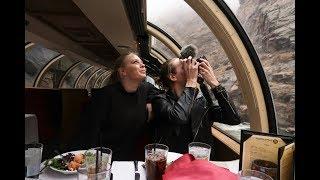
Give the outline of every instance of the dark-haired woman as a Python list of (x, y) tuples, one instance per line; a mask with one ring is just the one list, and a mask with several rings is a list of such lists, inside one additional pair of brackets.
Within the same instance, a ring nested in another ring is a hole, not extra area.
[[(162, 66), (160, 76), (160, 81), (163, 87), (167, 89), (166, 93), (158, 95), (152, 101), (152, 105), (155, 118), (155, 122), (157, 126), (156, 138), (158, 142), (168, 145), (171, 151), (182, 153), (186, 153), (188, 150), (188, 144), (193, 141), (199, 141), (211, 144), (212, 141), (211, 128), (213, 121), (219, 122), (232, 125), (239, 124), (240, 120), (239, 116), (225, 89), (220, 84), (214, 75), (212, 67), (207, 60), (201, 58), (201, 63), (200, 63), (193, 59), (181, 59), (175, 58), (166, 62)], [(206, 99), (198, 89), (197, 79), (198, 77), (198, 73), (201, 74), (204, 80), (211, 88), (212, 92), (218, 101), (218, 104), (214, 104), (210, 107), (207, 107)]]
[(146, 75), (146, 68), (142, 60), (135, 53), (129, 53), (119, 57), (116, 61), (113, 71), (110, 77), (108, 85), (100, 89), (95, 89), (91, 94), (91, 99), (87, 111), (87, 122), (92, 122), (93, 123), (88, 125), (89, 131), (94, 133), (89, 134), (87, 138), (91, 142), (90, 146), (97, 146), (100, 144), (105, 147), (110, 147), (113, 151), (113, 160), (142, 160), (144, 155), (143, 147), (146, 142), (141, 138), (145, 138), (147, 128), (147, 121), (150, 116), (148, 113), (148, 108), (151, 104), (150, 99), (151, 101), (152, 96), (157, 94), (158, 90), (151, 84), (145, 81)]

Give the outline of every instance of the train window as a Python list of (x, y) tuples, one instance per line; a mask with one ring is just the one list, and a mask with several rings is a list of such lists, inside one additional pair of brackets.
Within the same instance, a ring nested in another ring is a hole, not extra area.
[(88, 80), (86, 87), (92, 89), (90, 88), (94, 88), (94, 85), (98, 77), (99, 77), (104, 73), (107, 71), (103, 69), (101, 69), (97, 71), (93, 74), (92, 75)]
[(84, 73), (85, 74), (82, 74), (81, 78), (80, 76), (78, 82), (76, 82), (76, 88), (80, 88), (84, 89), (87, 87), (85, 87), (88, 80), (94, 72), (95, 72), (100, 68), (98, 67), (91, 67), (93, 68), (86, 69)]
[(240, 139), (240, 129), (246, 129), (250, 126), (248, 116), (247, 106), (243, 98), (241, 90), (239, 87), (238, 81), (230, 61), (226, 55), (220, 43), (208, 27), (193, 9), (186, 3), (182, 0), (148, 0), (147, 2), (148, 12), (147, 10), (148, 15), (147, 20), (156, 25), (172, 37), (182, 46), (193, 44), (198, 47), (198, 56), (205, 55), (212, 66), (219, 81), (225, 87), (234, 102), (243, 122), (237, 126), (230, 126), (217, 123), (215, 125), (220, 127), (221, 130), (236, 139)]
[(41, 78), (37, 87), (52, 88), (59, 88), (59, 84), (61, 79), (68, 69), (69, 68), (78, 61), (69, 58), (65, 56), (62, 56), (64, 57), (58, 59), (57, 61), (53, 62), (51, 66), (46, 69), (44, 73), (41, 77)]
[(31, 47), (25, 50), (25, 87), (33, 87), (34, 82), (40, 72), (46, 64), (56, 57), (60, 55), (60, 54), (56, 52), (46, 48), (39, 44), (36, 44)]
[(103, 82), (107, 77), (108, 79), (108, 77), (111, 73), (111, 72), (109, 69), (107, 72), (106, 70), (103, 74), (99, 76), (95, 83), (94, 88), (99, 88), (103, 87)]
[(63, 88), (74, 88), (75, 83), (77, 78), (78, 78), (81, 73), (82, 72), (90, 66), (90, 64), (86, 63), (80, 63), (80, 64), (75, 67), (75, 68), (71, 70), (69, 74), (68, 74), (63, 82), (62, 87)]
[(249, 37), (257, 53), (265, 72), (273, 97), (278, 126), (278, 133), (289, 135), (294, 134), (295, 130), (295, 119), (294, 115), (295, 105), (295, 0), (277, 1), (259, 1), (245, 0), (241, 1), (233, 0), (224, 0), (233, 12), (239, 21)]
[(159, 52), (167, 59), (171, 59), (175, 57), (176, 57), (174, 53), (166, 46), (163, 43), (153, 36), (151, 36), (151, 47), (155, 49), (155, 50)]
[(100, 87), (103, 87), (107, 85), (109, 79), (112, 72), (112, 71), (111, 69), (108, 73), (108, 75), (102, 79), (102, 81)]

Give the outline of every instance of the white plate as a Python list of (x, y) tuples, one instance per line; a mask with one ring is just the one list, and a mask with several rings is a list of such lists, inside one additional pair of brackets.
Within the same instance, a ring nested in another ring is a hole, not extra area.
[[(65, 174), (75, 174), (77, 173), (76, 169), (75, 171), (64, 170), (60, 170), (53, 167), (49, 166), (52, 170)], [(84, 154), (86, 150), (79, 150), (77, 151), (73, 151), (67, 152), (62, 154), (63, 156), (68, 154), (69, 153), (78, 154), (82, 153)], [(53, 158), (62, 158), (60, 157), (62, 156), (58, 155)]]

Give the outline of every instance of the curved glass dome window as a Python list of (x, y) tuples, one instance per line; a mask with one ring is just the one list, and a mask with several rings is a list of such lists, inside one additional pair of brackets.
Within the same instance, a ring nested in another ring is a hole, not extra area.
[(163, 43), (153, 36), (149, 36), (151, 37), (151, 47), (158, 51), (159, 52), (167, 59), (171, 59), (176, 57), (174, 53), (166, 46)]
[[(176, 40), (181, 46), (185, 46), (189, 44), (194, 44), (198, 49), (198, 56), (205, 55), (212, 66), (219, 81), (226, 89), (234, 102), (244, 124), (243, 127), (247, 128), (249, 123), (248, 114), (248, 109), (243, 98), (241, 90), (239, 87), (238, 81), (230, 61), (226, 55), (220, 43), (208, 27), (194, 10), (183, 0), (147, 0), (147, 20), (156, 25)], [(235, 138), (240, 139), (238, 132)]]
[(295, 83), (295, 0), (289, 0), (280, 1), (276, 0), (260, 1), (252, 0), (225, 0), (226, 4), (229, 6), (249, 37), (258, 55), (265, 72), (273, 97), (275, 107), (278, 126), (278, 133), (290, 135), (295, 133)]
[(70, 72), (66, 77), (64, 81), (63, 80), (62, 88), (74, 88), (75, 84), (76, 81), (80, 74), (91, 65), (89, 64), (84, 62), (77, 65), (74, 69), (73, 68)]
[(95, 71), (99, 69), (99, 67), (92, 67), (90, 68), (85, 70), (84, 74), (80, 77), (78, 78), (80, 78), (75, 88), (80, 88), (84, 89), (87, 87), (85, 87), (88, 80)]
[(102, 86), (103, 80), (105, 80), (105, 78), (111, 74), (111, 73), (110, 69), (109, 71), (106, 71), (97, 78), (99, 79), (96, 79), (94, 86), (94, 88), (99, 88), (104, 86)]
[(46, 48), (39, 44), (36, 44), (26, 50), (25, 53), (25, 87), (33, 87), (34, 82), (37, 77), (39, 73), (47, 63), (49, 63), (51, 60), (60, 55), (60, 54), (56, 52)]
[(110, 76), (112, 73), (112, 69), (109, 74), (108, 72), (108, 75), (103, 79), (100, 87), (102, 87), (107, 86), (107, 85), (109, 81)]
[(189, 44), (193, 44), (197, 46), (199, 51), (198, 55), (207, 55), (217, 53), (218, 49), (214, 47), (220, 47), (223, 54), (224, 53), (222, 48), (220, 44), (207, 26), (194, 10), (183, 0), (147, 0), (147, 20), (160, 28), (176, 40), (181, 46), (185, 46)]
[(86, 87), (90, 89), (95, 87), (94, 86), (94, 85), (98, 77), (99, 77), (105, 72), (107, 71), (103, 69), (100, 69), (93, 73), (92, 75), (89, 79), (87, 83)]
[(56, 61), (47, 69), (45, 71), (39, 82), (38, 87), (49, 88), (59, 88), (59, 84), (61, 79), (69, 68), (74, 64), (80, 61), (73, 60), (65, 56)]

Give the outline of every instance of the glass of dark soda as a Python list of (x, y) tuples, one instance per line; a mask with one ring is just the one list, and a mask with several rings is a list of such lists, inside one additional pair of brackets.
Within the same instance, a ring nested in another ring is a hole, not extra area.
[(162, 180), (162, 176), (166, 168), (167, 156), (169, 149), (167, 145), (161, 144), (153, 143), (155, 144), (149, 144), (145, 146), (145, 158), (146, 174), (147, 180)]

